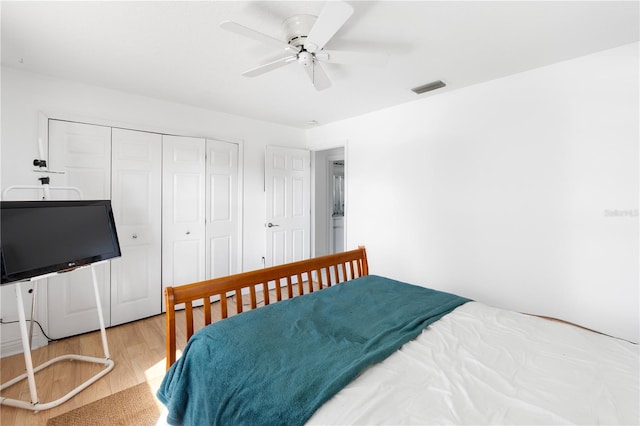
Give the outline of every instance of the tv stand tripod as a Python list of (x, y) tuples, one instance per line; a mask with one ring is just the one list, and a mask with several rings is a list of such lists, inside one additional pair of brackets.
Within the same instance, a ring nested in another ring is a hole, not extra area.
[[(27, 378), (30, 394), (30, 402), (10, 398), (0, 397), (0, 405), (4, 405), (31, 410), (35, 412), (53, 408), (65, 402), (111, 371), (116, 363), (110, 358), (97, 279), (94, 266), (103, 262), (99, 262), (90, 265), (95, 296), (102, 340), (104, 358), (100, 358), (74, 354), (63, 355), (52, 359), (34, 368), (31, 355), (31, 335), (27, 331), (26, 319), (22, 294), (22, 282), (15, 283), (15, 287), (20, 331), (25, 361), (26, 372), (0, 386), (1, 391)], [(51, 402), (41, 403), (38, 397), (35, 379), (35, 373), (44, 369), (55, 363), (64, 360), (72, 360), (105, 365), (102, 370), (60, 398)], [(30, 279), (34, 286), (32, 305), (32, 312), (36, 297), (38, 281), (56, 274), (48, 274)], [(30, 323), (33, 324), (33, 312)]]

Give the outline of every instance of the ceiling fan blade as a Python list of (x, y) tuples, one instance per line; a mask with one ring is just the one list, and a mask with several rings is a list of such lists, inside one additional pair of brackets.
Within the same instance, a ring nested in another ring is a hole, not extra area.
[(252, 29), (244, 26), (233, 21), (224, 21), (220, 23), (220, 27), (228, 31), (259, 41), (271, 44), (277, 46), (281, 48), (287, 48), (290, 46), (283, 41)]
[(329, 63), (342, 64), (347, 64), (367, 66), (384, 66), (388, 61), (388, 56), (380, 54), (358, 52), (342, 51), (329, 51), (324, 50), (315, 53), (315, 56), (318, 60)]
[(320, 65), (317, 60), (313, 60), (311, 65), (306, 68), (308, 74), (316, 90), (320, 91), (329, 88), (332, 84), (330, 80)]
[(250, 77), (254, 77), (263, 74), (267, 72), (281, 67), (286, 65), (291, 62), (295, 61), (298, 58), (294, 55), (292, 55), (264, 64), (252, 69), (242, 73), (243, 76)]
[(354, 12), (353, 8), (347, 3), (340, 1), (327, 1), (309, 34), (304, 44), (305, 49), (312, 53), (321, 50), (344, 24)]

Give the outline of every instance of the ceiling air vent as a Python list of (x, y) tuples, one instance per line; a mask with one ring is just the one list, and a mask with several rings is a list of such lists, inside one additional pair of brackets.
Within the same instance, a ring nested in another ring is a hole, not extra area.
[(417, 94), (421, 94), (427, 92), (441, 88), (446, 86), (447, 85), (443, 82), (439, 80), (433, 82), (411, 89), (411, 90)]

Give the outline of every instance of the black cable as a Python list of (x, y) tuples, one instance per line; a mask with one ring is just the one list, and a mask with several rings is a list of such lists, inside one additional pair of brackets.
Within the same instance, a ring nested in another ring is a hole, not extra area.
[[(49, 342), (54, 342), (59, 340), (61, 339), (53, 339), (48, 336), (44, 331), (43, 328), (40, 323), (36, 320), (29, 320), (27, 321), (32, 321), (36, 323), (47, 340)], [(20, 321), (5, 321), (1, 319), (0, 320), (0, 325), (17, 323)]]

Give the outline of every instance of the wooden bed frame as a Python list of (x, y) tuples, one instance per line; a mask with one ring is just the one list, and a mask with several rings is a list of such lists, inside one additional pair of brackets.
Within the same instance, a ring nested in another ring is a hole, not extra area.
[(164, 290), (166, 305), (166, 370), (176, 361), (176, 306), (184, 303), (186, 334), (187, 340), (194, 334), (193, 302), (203, 303), (204, 326), (212, 323), (211, 307), (212, 299), (220, 304), (221, 319), (228, 318), (228, 299), (235, 296), (237, 314), (243, 312), (242, 294), (249, 294), (251, 310), (257, 308), (256, 287), (262, 290), (265, 306), (271, 302), (268, 290), (275, 291), (276, 298), (274, 302), (281, 301), (284, 288), (288, 299), (294, 297), (294, 286), (298, 286), (296, 296), (315, 291), (356, 278), (368, 275), (368, 265), (365, 248), (361, 246), (354, 250), (267, 268), (174, 287), (168, 287)]

